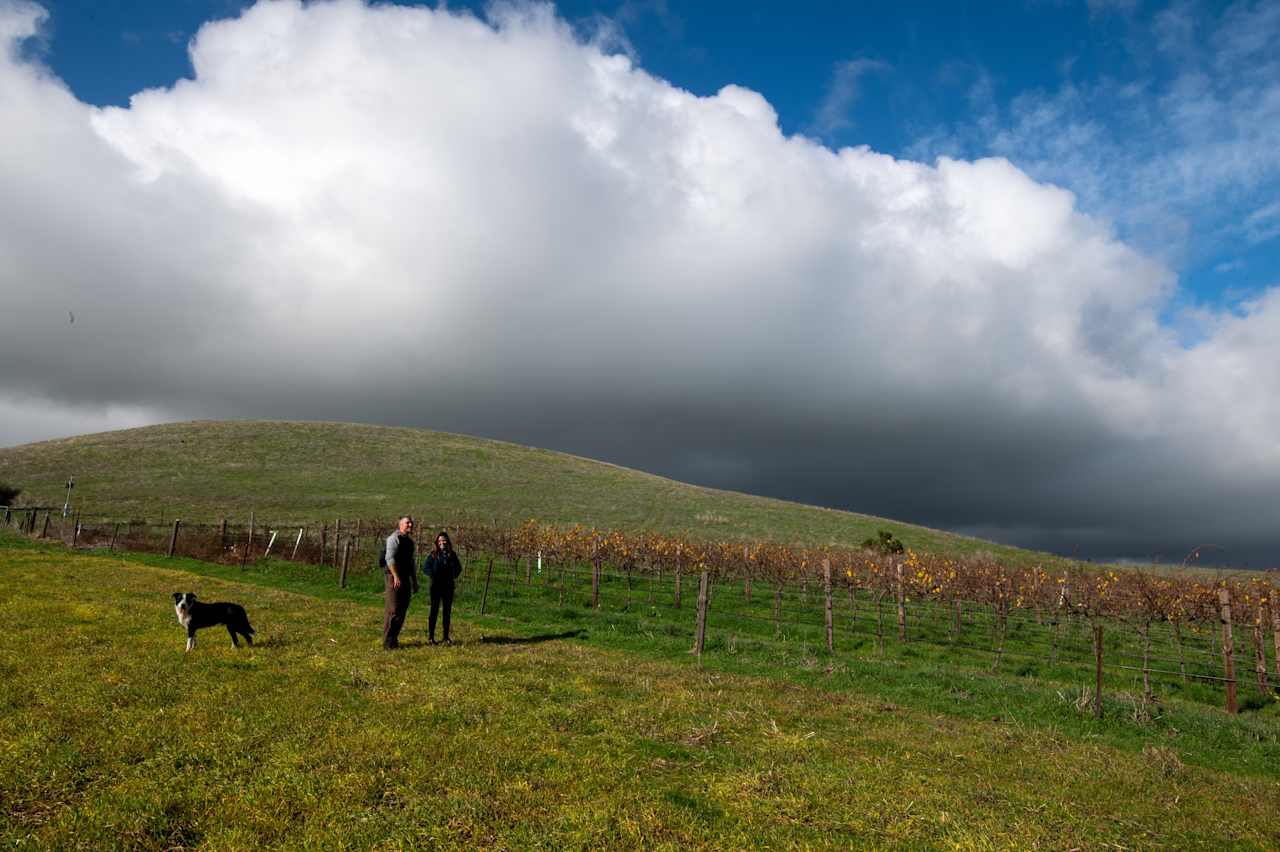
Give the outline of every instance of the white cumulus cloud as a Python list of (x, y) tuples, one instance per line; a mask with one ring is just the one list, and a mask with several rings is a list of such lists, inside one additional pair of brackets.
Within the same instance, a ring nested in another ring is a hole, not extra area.
[(1280, 297), (1273, 291), (1229, 314), (1200, 317), (1205, 337), (1190, 349), (1160, 319), (1177, 287), (1171, 272), (1080, 211), (1071, 192), (1035, 181), (1003, 159), (914, 162), (782, 134), (770, 103), (736, 84), (699, 98), (578, 37), (545, 6), (506, 7), (486, 20), (445, 10), (282, 0), (204, 26), (190, 44), (195, 78), (136, 94), (127, 108), (91, 108), (16, 49), (39, 25), (35, 6), (0, 6), (0, 298), (1, 442), (33, 438), (51, 411), (83, 411), (76, 423), (183, 416), (326, 417), (453, 428), (570, 449), (673, 474), (998, 535), (1021, 543), (1135, 556), (1191, 538), (1230, 534), (1249, 559), (1280, 542), (1255, 501), (1280, 489), (1280, 455), (1271, 425), (1280, 413)]

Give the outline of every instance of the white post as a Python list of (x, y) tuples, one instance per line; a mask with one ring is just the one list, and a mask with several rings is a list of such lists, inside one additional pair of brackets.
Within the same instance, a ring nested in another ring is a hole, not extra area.
[(264, 553), (264, 557), (269, 555), (271, 549), (273, 545), (277, 535), (277, 531), (272, 531), (272, 533), (267, 547)]

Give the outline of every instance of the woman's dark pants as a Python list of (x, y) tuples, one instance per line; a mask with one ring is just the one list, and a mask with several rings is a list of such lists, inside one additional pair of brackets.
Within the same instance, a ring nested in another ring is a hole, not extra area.
[(428, 625), (429, 638), (434, 642), (437, 616), (438, 611), (443, 603), (443, 641), (450, 641), (450, 618), (455, 589), (454, 584), (450, 583), (448, 586), (432, 584), (430, 588), (430, 609)]

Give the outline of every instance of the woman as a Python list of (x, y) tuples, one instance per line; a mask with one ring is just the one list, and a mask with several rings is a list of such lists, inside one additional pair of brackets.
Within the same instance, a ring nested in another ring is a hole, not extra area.
[(451, 645), (450, 632), (450, 618), (456, 580), (463, 568), (446, 532), (442, 531), (436, 537), (433, 550), (425, 559), (423, 565), (423, 574), (430, 578), (430, 609), (428, 626), (429, 642), (436, 645), (435, 633), (437, 614), (443, 603), (443, 642)]

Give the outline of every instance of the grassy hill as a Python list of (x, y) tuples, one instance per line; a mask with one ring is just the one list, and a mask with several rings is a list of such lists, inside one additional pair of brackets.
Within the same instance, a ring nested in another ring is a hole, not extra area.
[[(1058, 724), (1026, 722), (1012, 705), (994, 718), (964, 718), (889, 702), (836, 672), (814, 672), (810, 683), (698, 668), (692, 661), (611, 650), (594, 642), (613, 634), (602, 619), (585, 623), (585, 638), (542, 633), (488, 616), (458, 621), (455, 647), (428, 647), (421, 640), (421, 610), (410, 610), (413, 639), (396, 655), (378, 649), (381, 610), (373, 590), (303, 594), (299, 578), (160, 558), (78, 553), (0, 534), (0, 798), (0, 844), (18, 847), (254, 848), (258, 847), (739, 848), (1276, 848), (1275, 773), (1232, 772), (1179, 759), (1188, 735), (1147, 731), (1148, 746), (1114, 747), (1106, 739), (1129, 724), (1113, 717), (1083, 735)], [(167, 595), (178, 587), (245, 604), (258, 631), (257, 647), (236, 649), (212, 629), (188, 655)], [(1200, 738), (1204, 747), (1219, 748), (1212, 732)], [(1221, 719), (1222, 730), (1237, 732), (1238, 721)]]
[(180, 517), (189, 521), (244, 520), (250, 511), (274, 523), (309, 522), (330, 518), (386, 518), (408, 510), (427, 522), (496, 521), (517, 524), (531, 518), (556, 524), (657, 531), (724, 540), (765, 539), (790, 543), (857, 545), (881, 528), (891, 528), (900, 540), (917, 549), (960, 555), (987, 549), (1012, 560), (1049, 557), (882, 518), (691, 485), (589, 459), (497, 441), (425, 430), (338, 423), (217, 421), (171, 424), (69, 438), (0, 449), (0, 479), (21, 487), (26, 504), (62, 505), (66, 477), (75, 475), (74, 502), (87, 513), (118, 518)]

